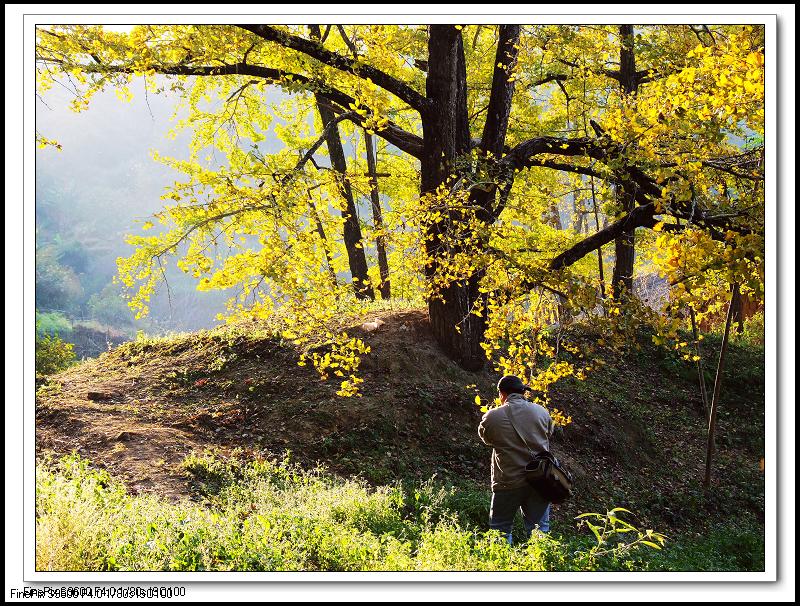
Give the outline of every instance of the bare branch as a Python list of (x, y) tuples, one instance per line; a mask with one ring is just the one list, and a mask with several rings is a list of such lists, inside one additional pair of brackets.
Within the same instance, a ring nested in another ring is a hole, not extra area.
[(226, 99), (225, 104), (229, 103), (234, 96), (239, 95), (244, 92), (246, 88), (252, 85), (257, 84), (261, 81), (258, 80), (250, 80), (237, 89)]
[(355, 58), (358, 56), (358, 51), (354, 43), (350, 39), (347, 35), (344, 29), (343, 25), (336, 25), (337, 29), (342, 39)]
[(293, 170), (298, 171), (311, 159), (313, 155), (326, 139), (330, 133), (340, 121), (349, 120), (353, 121), (358, 115), (354, 112), (347, 112), (338, 115), (326, 125), (319, 137), (307, 152), (301, 158)]

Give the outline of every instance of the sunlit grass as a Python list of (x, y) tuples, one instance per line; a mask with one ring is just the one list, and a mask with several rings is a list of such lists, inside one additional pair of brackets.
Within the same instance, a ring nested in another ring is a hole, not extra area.
[[(737, 539), (747, 538), (749, 553), (737, 558), (729, 549), (716, 559), (710, 546), (685, 546), (669, 551), (635, 550), (602, 558), (590, 558), (593, 538), (541, 536), (510, 547), (500, 534), (460, 519), (458, 508), (467, 501), (452, 487), (442, 487), (431, 481), (412, 487), (398, 485), (372, 488), (360, 480), (336, 478), (322, 470), (305, 471), (287, 461), (223, 459), (209, 454), (192, 454), (182, 465), (200, 487), (198, 501), (174, 503), (149, 495), (132, 496), (105, 471), (93, 469), (86, 460), (73, 455), (57, 461), (44, 461), (37, 467), (37, 570), (198, 571), (225, 570), (250, 571), (424, 571), (677, 570), (734, 568), (744, 562), (756, 567), (761, 563), (758, 538), (744, 532)], [(734, 544), (728, 535), (716, 533), (713, 544)], [(704, 563), (695, 562), (694, 553), (703, 555)]]

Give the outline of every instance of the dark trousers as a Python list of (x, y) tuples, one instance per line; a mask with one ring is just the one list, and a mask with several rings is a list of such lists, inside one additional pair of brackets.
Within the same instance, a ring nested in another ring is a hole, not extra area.
[(516, 512), (521, 509), (527, 540), (536, 526), (542, 532), (549, 532), (550, 528), (549, 523), (550, 503), (543, 498), (532, 486), (526, 485), (519, 488), (493, 492), (490, 513), (490, 529), (499, 530), (507, 535), (509, 544), (513, 542), (511, 533)]

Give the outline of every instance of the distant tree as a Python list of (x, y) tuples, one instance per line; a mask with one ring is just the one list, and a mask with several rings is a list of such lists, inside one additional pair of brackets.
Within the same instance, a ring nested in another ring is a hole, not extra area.
[(70, 268), (77, 274), (85, 273), (89, 269), (90, 261), (90, 256), (83, 244), (75, 240), (64, 240), (57, 236), (53, 244), (58, 261), (63, 265)]
[(56, 249), (51, 246), (44, 246), (36, 249), (36, 261), (35, 280), (36, 288), (35, 295), (36, 307), (43, 310), (50, 310), (73, 311), (79, 308), (82, 301), (83, 289), (80, 280), (73, 269), (60, 263)]
[(119, 327), (130, 327), (133, 323), (133, 319), (125, 300), (121, 296), (121, 289), (119, 285), (109, 284), (101, 292), (93, 294), (88, 300), (86, 305), (88, 312), (90, 318), (110, 326)]

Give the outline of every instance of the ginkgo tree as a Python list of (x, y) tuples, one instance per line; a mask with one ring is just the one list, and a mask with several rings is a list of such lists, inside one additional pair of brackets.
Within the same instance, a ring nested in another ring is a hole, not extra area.
[[(434, 335), (444, 350), (467, 369), (480, 369), (490, 357), (500, 370), (524, 374), (543, 389), (563, 375), (581, 376), (593, 367), (567, 333), (571, 318), (602, 319), (619, 329), (637, 317), (635, 299), (620, 296), (631, 291), (634, 246), (660, 267), (675, 289), (660, 339), (677, 337), (686, 303), (719, 299), (706, 277), (712, 271), (746, 287), (756, 296), (763, 294), (763, 214), (764, 32), (757, 26), (358, 25), (281, 26), (245, 25), (141, 25), (124, 35), (95, 26), (44, 26), (37, 29), (37, 76), (42, 92), (58, 80), (75, 88), (74, 109), (87, 109), (92, 95), (109, 87), (126, 99), (132, 78), (144, 78), (149, 93), (178, 92), (187, 115), (175, 127), (193, 133), (188, 159), (159, 158), (186, 176), (167, 189), (164, 207), (145, 228), (160, 224), (158, 231), (129, 237), (135, 253), (119, 262), (121, 279), (134, 290), (130, 305), (142, 314), (163, 273), (162, 264), (169, 255), (204, 288), (238, 288), (229, 317), (281, 315), (286, 337), (304, 341), (354, 297), (374, 297), (391, 275), (392, 291), (425, 299)], [(331, 335), (331, 356), (319, 355), (314, 363), (345, 378), (344, 395), (357, 392), (358, 377), (350, 373), (366, 346), (346, 335)], [(616, 241), (617, 260), (609, 292), (602, 286), (602, 247)], [(361, 197), (378, 210), (371, 223), (358, 216)], [(258, 144), (277, 137), (283, 144), (279, 152), (265, 154)], [(278, 104), (267, 101), (266, 87), (279, 87), (286, 99)], [(380, 141), (377, 159), (361, 156), (374, 137)], [(372, 242), (384, 249), (379, 271), (368, 264), (377, 254)], [(564, 227), (561, 213), (586, 219)]]

